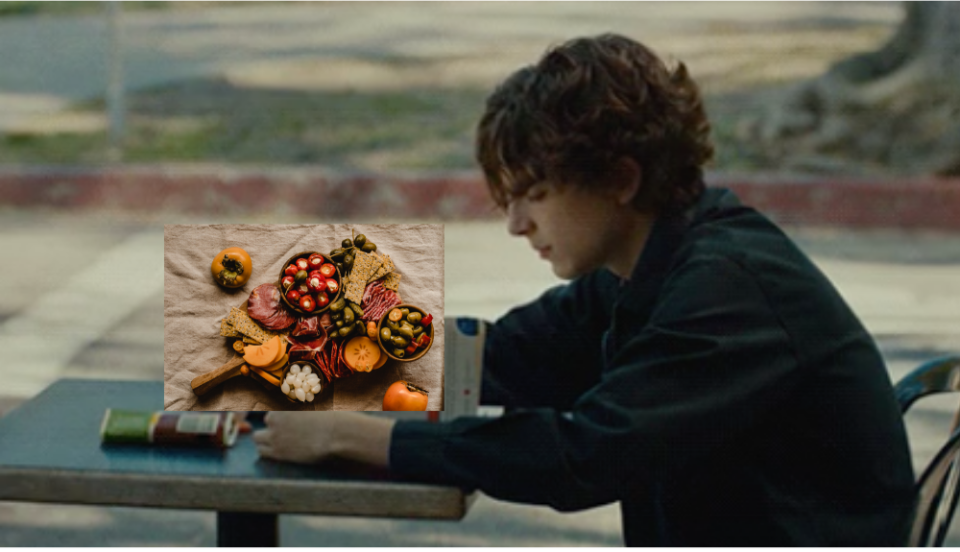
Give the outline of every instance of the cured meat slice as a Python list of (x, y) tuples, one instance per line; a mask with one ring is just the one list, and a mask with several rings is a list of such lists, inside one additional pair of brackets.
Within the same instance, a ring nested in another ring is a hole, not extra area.
[(313, 360), (317, 353), (322, 350), (327, 340), (326, 335), (310, 340), (306, 340), (296, 339), (292, 340), (292, 345), (288, 352), (291, 361), (298, 360)]
[(384, 287), (381, 281), (378, 280), (368, 285), (365, 289), (361, 305), (364, 311), (363, 320), (372, 321), (378, 321), (386, 312), (402, 303), (400, 295), (394, 291)]
[(330, 312), (324, 312), (320, 319), (320, 325), (325, 332), (329, 330), (334, 327), (334, 323), (330, 316)]
[(280, 289), (274, 284), (267, 283), (257, 287), (251, 292), (247, 306), (248, 315), (267, 329), (277, 331), (287, 328), (296, 322), (297, 318), (285, 309), (282, 303)]
[(320, 326), (320, 316), (313, 316), (309, 317), (303, 317), (298, 320), (296, 325), (291, 332), (291, 336), (306, 338), (311, 338), (319, 336), (321, 331)]

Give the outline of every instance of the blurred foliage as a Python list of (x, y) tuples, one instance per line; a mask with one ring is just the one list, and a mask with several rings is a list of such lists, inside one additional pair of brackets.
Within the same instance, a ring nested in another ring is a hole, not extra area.
[[(124, 145), (125, 162), (218, 162), (264, 164), (319, 164), (348, 169), (375, 170), (398, 169), (452, 169), (473, 167), (473, 130), (481, 112), (486, 91), (468, 89), (385, 92), (321, 92), (238, 88), (224, 82), (203, 80), (138, 92), (128, 98), (127, 133)], [(0, 136), (0, 163), (25, 164), (62, 164), (97, 163), (107, 159), (107, 130), (72, 133), (57, 132), (55, 123), (49, 131), (19, 131)], [(96, 113), (104, 110), (103, 101), (81, 103), (75, 110), (81, 113)]]

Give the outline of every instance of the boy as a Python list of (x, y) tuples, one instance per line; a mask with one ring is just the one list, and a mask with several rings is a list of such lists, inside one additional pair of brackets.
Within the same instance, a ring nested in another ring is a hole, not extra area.
[[(884, 365), (874, 342), (828, 281), (778, 228), (727, 191), (704, 188), (701, 169), (713, 154), (700, 92), (682, 64), (671, 71), (645, 46), (618, 35), (572, 40), (548, 52), (537, 64), (518, 71), (491, 95), (477, 133), (477, 156), (495, 201), (506, 209), (510, 233), (527, 239), (560, 277), (572, 280), (496, 321), (486, 342), (482, 402), (508, 407), (500, 419), (463, 418), (446, 424), (384, 421), (355, 414), (316, 417), (310, 428), (299, 430), (282, 414), (268, 414), (268, 429), (256, 436), (264, 456), (307, 463), (333, 454), (387, 467), (410, 478), (476, 488), (495, 498), (574, 511), (620, 500), (625, 542), (629, 545), (897, 546), (905, 543), (914, 501), (913, 471), (903, 425)], [(297, 432), (324, 432), (328, 440), (305, 449)]]

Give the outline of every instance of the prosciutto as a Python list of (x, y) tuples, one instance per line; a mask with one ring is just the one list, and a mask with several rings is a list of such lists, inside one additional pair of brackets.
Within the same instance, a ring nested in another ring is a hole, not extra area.
[(325, 334), (321, 336), (313, 339), (291, 339), (292, 344), (288, 352), (291, 362), (298, 360), (315, 360), (315, 358), (323, 349), (327, 341), (327, 337)]
[(364, 311), (363, 320), (368, 321), (378, 321), (391, 309), (401, 304), (402, 301), (398, 293), (384, 287), (381, 281), (378, 280), (368, 285), (365, 289), (361, 303), (361, 307)]
[(291, 332), (291, 336), (306, 338), (314, 338), (320, 335), (320, 331), (321, 316), (312, 316), (310, 317), (301, 317), (294, 328)]
[(249, 317), (258, 322), (266, 329), (277, 331), (287, 328), (296, 322), (297, 318), (287, 311), (282, 303), (280, 289), (274, 284), (261, 284), (253, 290), (248, 300), (247, 309)]

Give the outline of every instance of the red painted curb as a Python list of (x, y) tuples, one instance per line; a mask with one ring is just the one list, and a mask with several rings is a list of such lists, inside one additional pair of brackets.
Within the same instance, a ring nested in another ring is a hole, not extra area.
[[(336, 174), (320, 168), (248, 168), (209, 166), (129, 166), (98, 168), (0, 168), (0, 207), (49, 207), (75, 210), (104, 209), (211, 215), (290, 214), (328, 218), (427, 218), (445, 220), (485, 219), (499, 217), (477, 172), (399, 175)], [(823, 225), (862, 228), (888, 228), (960, 231), (960, 179), (920, 179), (880, 180), (749, 175), (712, 174), (707, 177), (710, 185), (732, 188), (747, 205), (754, 206), (781, 223), (801, 225)]]

